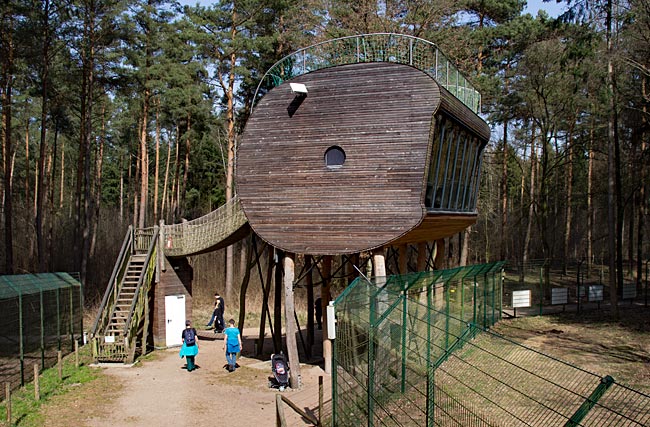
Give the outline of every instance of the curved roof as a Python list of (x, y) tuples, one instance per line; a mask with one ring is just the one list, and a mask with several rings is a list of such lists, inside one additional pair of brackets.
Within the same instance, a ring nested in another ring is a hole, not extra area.
[(481, 100), (480, 94), (473, 86), (432, 42), (412, 36), (392, 33), (373, 33), (339, 38), (330, 40), (301, 49), (279, 60), (265, 74), (257, 87), (254, 100), (258, 100), (259, 93), (262, 87), (273, 88), (292, 78), (320, 69), (341, 65), (368, 62), (390, 62), (412, 66), (424, 72), (436, 80), (441, 85), (475, 113), (480, 112)]

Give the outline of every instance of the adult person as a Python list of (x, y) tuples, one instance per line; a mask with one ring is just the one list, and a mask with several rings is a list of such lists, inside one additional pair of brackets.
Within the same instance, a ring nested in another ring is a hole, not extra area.
[(186, 367), (188, 372), (192, 371), (196, 368), (195, 361), (195, 357), (199, 351), (199, 343), (198, 336), (195, 329), (191, 325), (191, 321), (187, 319), (185, 328), (182, 332), (182, 346), (180, 352), (180, 358), (186, 357)]
[(224, 316), (225, 308), (225, 302), (224, 300), (217, 291), (214, 295), (215, 300), (213, 312), (211, 318), (206, 327), (210, 328), (214, 321), (215, 327), (215, 333), (221, 333), (225, 328)]
[(228, 363), (228, 371), (231, 372), (235, 371), (236, 367), (236, 358), (242, 347), (241, 335), (239, 329), (235, 327), (235, 323), (234, 319), (230, 319), (228, 328), (224, 329), (224, 339), (223, 350), (225, 350), (227, 363)]

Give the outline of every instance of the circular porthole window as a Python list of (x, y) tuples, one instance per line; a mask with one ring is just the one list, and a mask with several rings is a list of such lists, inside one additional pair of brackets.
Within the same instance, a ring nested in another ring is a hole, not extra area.
[(346, 157), (344, 150), (338, 146), (332, 146), (326, 150), (324, 158), (326, 167), (331, 168), (340, 168), (344, 164)]

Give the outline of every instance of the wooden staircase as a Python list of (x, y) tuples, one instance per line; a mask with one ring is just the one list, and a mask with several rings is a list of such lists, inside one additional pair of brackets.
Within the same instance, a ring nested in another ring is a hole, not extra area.
[(91, 333), (93, 356), (97, 362), (112, 362), (133, 363), (138, 345), (143, 353), (146, 347), (149, 313), (149, 293), (157, 263), (158, 228), (141, 230), (134, 230), (130, 227), (125, 239)]
[(146, 254), (135, 254), (130, 257), (125, 275), (122, 281), (115, 305), (110, 318), (108, 326), (106, 330), (107, 335), (117, 337), (123, 336), (126, 324), (136, 292), (138, 284), (145, 270), (147, 258)]

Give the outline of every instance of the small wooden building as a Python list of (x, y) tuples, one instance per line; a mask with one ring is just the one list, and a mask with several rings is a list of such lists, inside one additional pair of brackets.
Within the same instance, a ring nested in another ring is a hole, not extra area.
[(482, 152), (491, 134), (487, 125), (476, 113), (480, 102), (478, 94), (431, 43), (413, 37), (393, 34), (374, 34), (334, 40), (302, 50), (279, 62), (267, 75), (270, 88), (258, 102), (247, 124), (237, 152), (236, 182), (241, 205), (254, 232), (273, 246), (292, 253), (328, 255), (356, 253), (386, 246), (437, 240), (457, 233), (477, 221), (476, 207)]

